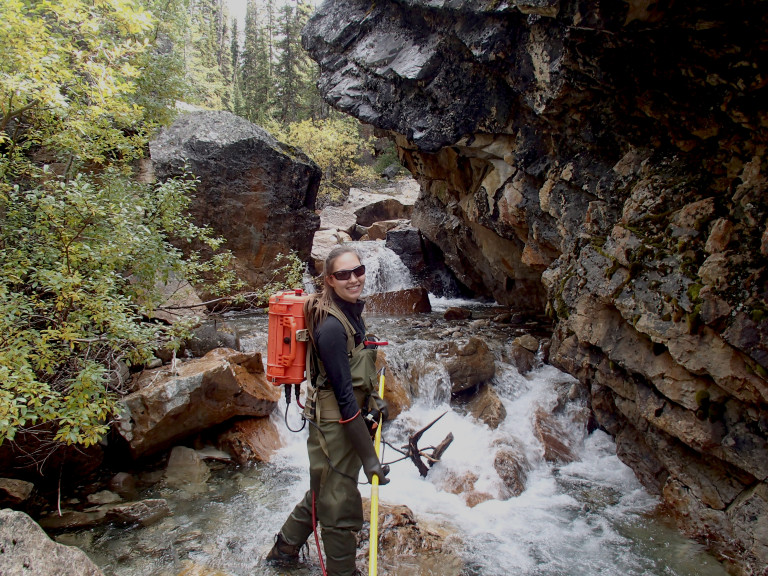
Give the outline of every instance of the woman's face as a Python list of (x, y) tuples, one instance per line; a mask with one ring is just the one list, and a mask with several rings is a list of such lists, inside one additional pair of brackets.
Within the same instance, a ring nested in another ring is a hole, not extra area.
[(331, 266), (332, 270), (326, 275), (326, 281), (330, 287), (334, 290), (338, 297), (346, 301), (354, 303), (358, 300), (364, 287), (365, 279), (365, 273), (358, 276), (352, 272), (347, 280), (340, 280), (333, 275), (334, 272), (357, 269), (361, 264), (360, 259), (353, 253), (350, 252), (342, 254), (334, 260)]

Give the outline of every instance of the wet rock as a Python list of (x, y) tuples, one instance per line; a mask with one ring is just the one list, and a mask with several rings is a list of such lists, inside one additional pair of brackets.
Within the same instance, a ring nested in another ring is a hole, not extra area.
[(186, 437), (237, 416), (265, 416), (271, 413), (278, 402), (280, 391), (266, 381), (260, 354), (256, 353), (246, 354), (227, 349), (217, 349), (200, 358), (178, 364), (176, 375), (168, 368), (144, 371), (138, 379), (137, 391), (122, 399), (124, 410), (116, 424), (116, 430), (127, 441), (133, 457), (159, 451)]
[(376, 361), (376, 367), (378, 371), (383, 367), (387, 367), (385, 374), (385, 391), (384, 398), (388, 405), (389, 419), (392, 420), (411, 407), (412, 401), (410, 388), (404, 383), (400, 375), (389, 367), (387, 363), (386, 353), (383, 349), (379, 349)]
[(493, 355), (485, 342), (477, 337), (471, 336), (463, 346), (459, 346), (454, 340), (444, 346), (440, 353), (447, 358), (444, 364), (450, 378), (452, 386), (452, 394), (457, 394), (489, 381), (495, 374), (496, 369)]
[(61, 514), (56, 513), (40, 518), (39, 523), (45, 530), (55, 532), (60, 531), (88, 529), (103, 524), (106, 520), (109, 505), (103, 507), (99, 507), (83, 511), (63, 509)]
[(89, 504), (95, 505), (99, 505), (115, 503), (120, 501), (121, 497), (117, 494), (108, 490), (101, 490), (101, 491), (88, 495), (86, 499)]
[(313, 211), (322, 172), (306, 155), (279, 142), (261, 128), (231, 113), (222, 111), (202, 111), (182, 114), (172, 125), (164, 129), (149, 145), (155, 174), (160, 179), (182, 175), (186, 165), (200, 179), (189, 211), (198, 225), (211, 227), (215, 234), (227, 239), (227, 247), (235, 255), (240, 276), (251, 286), (258, 287), (271, 280), (276, 255), (296, 251), (302, 260), (309, 260), (313, 234), (319, 225), (319, 218)]
[(218, 444), (221, 449), (231, 454), (235, 461), (241, 465), (251, 462), (268, 462), (275, 451), (282, 446), (278, 429), (269, 417), (262, 418), (249, 418), (236, 421), (228, 430), (219, 436)]
[(472, 313), (470, 310), (456, 307), (449, 307), (442, 316), (447, 320), (451, 321), (462, 320), (466, 320), (472, 317)]
[(460, 494), (472, 491), (479, 477), (474, 473), (469, 471), (457, 476), (451, 472), (447, 472), (444, 484), (444, 489), (450, 493), (459, 495)]
[(487, 384), (480, 387), (480, 389), (471, 399), (468, 404), (469, 412), (476, 418), (483, 421), (492, 429), (496, 429), (503, 422), (506, 417), (506, 410), (494, 388)]
[(510, 363), (517, 369), (520, 374), (525, 374), (531, 371), (536, 365), (536, 357), (534, 353), (517, 343), (513, 343), (510, 347), (508, 353)]
[[(399, 505), (379, 504), (378, 528), (379, 570), (383, 573), (387, 573), (395, 566), (402, 566), (406, 559), (411, 560), (415, 574), (422, 572), (413, 566), (420, 562), (427, 566), (440, 566), (440, 574), (458, 576), (462, 573), (463, 563), (444, 543), (444, 535), (423, 526), (417, 522), (413, 513), (407, 506)], [(358, 565), (367, 564), (368, 543), (370, 536), (370, 500), (363, 499), (363, 508), (365, 525), (357, 535), (358, 548), (357, 557)]]
[(194, 561), (186, 560), (181, 563), (182, 567), (176, 576), (234, 576), (232, 573), (223, 571), (193, 562)]
[(549, 462), (566, 464), (577, 460), (570, 446), (570, 440), (566, 432), (553, 416), (540, 408), (536, 410), (534, 417), (534, 433), (542, 444), (544, 449), (544, 458)]
[(533, 353), (537, 352), (539, 347), (539, 342), (536, 338), (529, 334), (525, 334), (525, 335), (515, 338), (516, 339), (512, 342), (519, 345)]
[(464, 495), (465, 502), (469, 508), (473, 508), (478, 505), (490, 500), (495, 500), (495, 498), (489, 493), (472, 490)]
[(176, 488), (194, 488), (199, 486), (205, 484), (210, 476), (210, 470), (201, 457), (194, 449), (182, 446), (177, 446), (172, 449), (165, 472), (165, 481), (168, 486)]
[(110, 490), (116, 493), (126, 500), (135, 500), (138, 495), (136, 476), (126, 472), (119, 472), (110, 479), (108, 486)]
[(518, 447), (503, 446), (497, 450), (494, 459), (494, 467), (502, 482), (503, 486), (501, 493), (501, 499), (505, 500), (518, 496), (523, 493), (526, 487), (527, 478), (527, 474), (530, 469), (530, 465), (521, 449)]
[(109, 509), (106, 515), (107, 521), (122, 525), (130, 525), (139, 524), (143, 526), (150, 526), (171, 515), (169, 507), (166, 500), (162, 499), (148, 499), (137, 502), (130, 502), (114, 506)]
[(422, 287), (417, 287), (396, 291), (372, 294), (366, 298), (366, 310), (368, 314), (384, 316), (399, 316), (423, 313), (427, 313), (431, 311), (431, 306), (427, 290)]
[(24, 576), (28, 575), (43, 576), (103, 576), (102, 572), (88, 557), (82, 550), (54, 542), (45, 533), (30, 517), (23, 513), (9, 510), (0, 510), (0, 572), (5, 576)]
[(35, 487), (31, 482), (16, 479), (4, 478), (0, 478), (0, 506), (14, 508), (18, 508), (24, 505), (32, 495)]

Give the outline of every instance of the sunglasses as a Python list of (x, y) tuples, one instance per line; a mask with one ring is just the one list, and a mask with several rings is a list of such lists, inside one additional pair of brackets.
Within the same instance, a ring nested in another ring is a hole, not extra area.
[(341, 270), (331, 273), (336, 279), (340, 281), (344, 281), (349, 280), (353, 273), (357, 279), (358, 278), (365, 275), (366, 269), (365, 265), (361, 265), (353, 269), (347, 270)]

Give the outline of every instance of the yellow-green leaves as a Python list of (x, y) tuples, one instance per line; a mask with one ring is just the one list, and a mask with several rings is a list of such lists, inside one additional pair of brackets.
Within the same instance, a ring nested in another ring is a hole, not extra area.
[(82, 0), (5, 0), (0, 5), (0, 44), (3, 48), (3, 57), (0, 61), (0, 131), (14, 120), (25, 119), (33, 125), (34, 131), (28, 134), (65, 162), (107, 164), (119, 160), (130, 161), (143, 153), (143, 122), (152, 122), (136, 102), (139, 79), (150, 57), (153, 18), (138, 2), (127, 0), (103, 0), (95, 3)]

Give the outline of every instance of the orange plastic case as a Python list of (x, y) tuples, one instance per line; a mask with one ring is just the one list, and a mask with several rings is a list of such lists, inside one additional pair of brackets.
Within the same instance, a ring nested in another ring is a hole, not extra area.
[(298, 384), (305, 380), (305, 369), (308, 334), (303, 311), (303, 305), (308, 296), (301, 290), (292, 290), (278, 293), (271, 296), (269, 300), (268, 320), (267, 367), (266, 373), (268, 381), (275, 385), (290, 384)]

